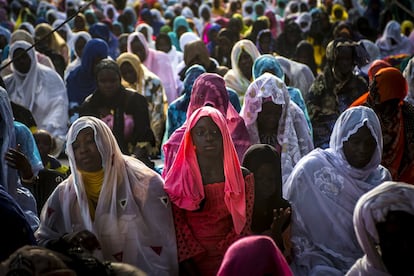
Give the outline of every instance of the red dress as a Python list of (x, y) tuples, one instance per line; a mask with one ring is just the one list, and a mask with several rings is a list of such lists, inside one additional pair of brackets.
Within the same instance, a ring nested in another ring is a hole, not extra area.
[(235, 241), (241, 237), (250, 234), (250, 228), (254, 197), (254, 184), (252, 174), (245, 177), (246, 189), (246, 212), (247, 220), (246, 225), (240, 235), (237, 235), (234, 229), (231, 215), (226, 206), (224, 199), (224, 182), (220, 183), (209, 184), (204, 186), (205, 200), (203, 207), (197, 211), (187, 211), (179, 208), (173, 204), (174, 219), (176, 230), (178, 252), (179, 262), (192, 258), (195, 262), (201, 275), (216, 275), (228, 247)]

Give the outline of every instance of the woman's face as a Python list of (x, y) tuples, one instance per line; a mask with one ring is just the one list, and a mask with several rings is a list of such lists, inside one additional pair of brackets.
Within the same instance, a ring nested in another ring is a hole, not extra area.
[(262, 111), (258, 113), (257, 120), (257, 124), (258, 130), (260, 134), (277, 134), (280, 118), (282, 114), (282, 106), (280, 105), (275, 104), (272, 102), (266, 102), (262, 104)]
[(223, 146), (222, 135), (218, 127), (211, 118), (206, 116), (199, 119), (195, 126), (191, 130), (191, 135), (196, 151), (197, 157), (217, 158), (217, 160), (222, 160), (223, 156)]
[(342, 76), (345, 78), (351, 74), (354, 68), (353, 56), (351, 47), (339, 47), (338, 52), (334, 62), (334, 71), (336, 76)]
[(13, 65), (15, 69), (16, 70), (21, 73), (25, 74), (29, 72), (31, 64), (31, 59), (30, 57), (24, 49), (20, 48), (19, 48), (15, 50), (13, 54)]
[(259, 194), (257, 195), (261, 198), (267, 198), (271, 196), (275, 193), (276, 189), (278, 174), (277, 176), (278, 170), (271, 165), (273, 164), (267, 163), (263, 163), (263, 164), (259, 166), (254, 174), (255, 184), (255, 192)]
[(85, 46), (87, 42), (85, 38), (83, 37), (79, 37), (76, 41), (74, 47), (75, 45), (75, 51), (77, 56), (80, 57), (82, 56), (82, 53)]
[(103, 69), (97, 73), (97, 84), (99, 91), (103, 96), (107, 98), (111, 98), (115, 96), (118, 92), (121, 84), (120, 83), (120, 77), (117, 73), (112, 70), (108, 69)]
[(136, 83), (138, 79), (137, 76), (136, 72), (132, 65), (128, 62), (123, 62), (120, 67), (121, 75), (124, 80), (130, 84), (132, 84)]
[(239, 58), (238, 65), (240, 69), (240, 70), (246, 79), (251, 80), (252, 76), (252, 72), (253, 60), (252, 58), (246, 51), (242, 50), (242, 51)]
[(355, 133), (349, 137), (349, 139), (343, 143), (343, 151), (346, 158), (348, 162), (351, 166), (355, 168), (360, 169), (364, 168), (370, 161), (377, 147), (377, 143), (370, 130), (365, 124)]
[(82, 129), (79, 133), (76, 139), (72, 144), (72, 146), (75, 158), (76, 165), (78, 169), (83, 171), (90, 172), (94, 172), (99, 171), (102, 167), (102, 158), (96, 144), (94, 137), (94, 132), (92, 128), (88, 127), (89, 128)]
[(143, 62), (145, 61), (147, 56), (144, 46), (141, 42), (139, 38), (137, 37), (135, 37), (131, 42), (131, 48), (132, 52), (138, 56), (140, 58), (141, 62)]

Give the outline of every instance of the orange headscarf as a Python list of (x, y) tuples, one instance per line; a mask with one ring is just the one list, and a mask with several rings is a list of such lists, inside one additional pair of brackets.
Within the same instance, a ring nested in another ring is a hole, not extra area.
[(381, 69), (376, 73), (374, 78), (380, 95), (380, 102), (382, 103), (388, 100), (395, 99), (399, 99), (402, 101), (406, 96), (408, 91), (408, 87), (407, 82), (403, 75), (397, 68), (391, 67), (387, 67)]

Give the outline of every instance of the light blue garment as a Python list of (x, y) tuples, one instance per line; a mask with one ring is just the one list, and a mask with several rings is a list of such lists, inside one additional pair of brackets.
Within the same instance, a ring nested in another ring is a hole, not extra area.
[(43, 167), (41, 163), (39, 164), (40, 155), (34, 142), (34, 138), (31, 134), (29, 129), (21, 124), (14, 121), (11, 106), (6, 89), (0, 88), (0, 114), (1, 118), (0, 125), (0, 132), (2, 144), (1, 147), (1, 171), (1, 183), (5, 190), (7, 192), (14, 198), (25, 213), (26, 218), (33, 230), (36, 230), (39, 225), (40, 221), (37, 215), (37, 207), (35, 198), (28, 189), (22, 186), (17, 170), (13, 169), (8, 166), (4, 157), (7, 151), (11, 148), (17, 148), (17, 144), (20, 144), (21, 150), (28, 158), (33, 168), (36, 173)]

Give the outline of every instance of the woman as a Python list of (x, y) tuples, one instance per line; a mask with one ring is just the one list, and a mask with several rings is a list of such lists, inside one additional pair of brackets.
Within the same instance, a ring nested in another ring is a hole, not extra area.
[[(187, 121), (195, 110), (203, 106), (211, 106), (219, 110), (226, 119), (228, 128), (234, 144), (239, 160), (242, 158), (244, 153), (251, 144), (248, 133), (242, 118), (237, 112), (229, 101), (229, 96), (222, 77), (216, 74), (208, 73), (204, 73), (195, 80), (191, 95), (190, 102), (187, 111)], [(163, 176), (165, 176), (171, 167), (181, 144), (189, 123), (185, 123), (173, 133), (163, 147), (165, 159), (164, 164)]]
[(365, 107), (352, 107), (343, 112), (336, 122), (331, 136), (329, 149), (316, 149), (301, 159), (295, 167), (283, 188), (283, 193), (292, 205), (292, 238), (294, 257), (291, 267), (295, 275), (343, 275), (362, 254), (354, 233), (352, 218), (355, 205), (360, 196), (383, 182), (391, 179), (388, 170), (381, 166), (382, 142), (381, 126), (377, 116), (372, 109)]
[(405, 35), (401, 33), (401, 28), (400, 23), (394, 20), (390, 20), (387, 24), (385, 28), (381, 37), (376, 40), (376, 45), (380, 48), (380, 53), (381, 59), (391, 55), (403, 54), (407, 54), (412, 55), (414, 47), (409, 40)]
[(138, 56), (141, 61), (148, 69), (159, 77), (164, 87), (166, 94), (168, 103), (170, 103), (178, 97), (177, 89), (176, 85), (176, 81), (173, 74), (173, 70), (167, 54), (166, 53), (149, 48), (147, 41), (142, 33), (138, 32), (134, 32), (130, 34), (129, 33), (127, 45), (128, 52), (132, 53)]
[(372, 108), (380, 119), (384, 145), (382, 160), (381, 164), (390, 171), (394, 180), (414, 184), (414, 153), (413, 149), (414, 143), (414, 130), (413, 126), (414, 114), (414, 106), (403, 99), (407, 96), (407, 82), (400, 71), (393, 67), (385, 67), (376, 72), (370, 86), (369, 93), (354, 101)]
[(80, 66), (83, 51), (88, 41), (92, 39), (91, 35), (88, 32), (84, 31), (79, 31), (73, 35), (70, 42), (72, 55), (74, 56), (74, 59), (70, 62), (66, 68), (64, 78), (66, 80), (70, 72), (72, 71), (79, 66)]
[(178, 51), (182, 51), (185, 49), (181, 49), (179, 41), (182, 34), (186, 32), (190, 32), (192, 31), (185, 17), (183, 16), (178, 16), (174, 18), (173, 25), (173, 31), (168, 33), (168, 35), (170, 38), (172, 43), (176, 48)]
[(358, 259), (346, 275), (351, 276), (358, 275), (362, 276), (375, 275), (383, 276), (398, 275), (412, 275), (414, 272), (412, 264), (413, 255), (412, 250), (414, 244), (412, 236), (412, 231), (414, 231), (414, 186), (401, 182), (393, 182), (389, 181), (382, 184), (363, 195), (358, 201), (355, 210), (353, 218), (354, 222), (354, 226), (358, 240), (365, 254), (362, 258)]
[(166, 98), (164, 89), (160, 79), (143, 65), (137, 56), (131, 53), (123, 53), (118, 57), (116, 61), (120, 69), (122, 80), (122, 85), (126, 87), (134, 90), (145, 97), (147, 101), (151, 128), (154, 134), (156, 143), (153, 151), (156, 156), (160, 151), (161, 144), (164, 133), (166, 117), (165, 113), (166, 105)]
[(193, 85), (195, 81), (201, 74), (206, 73), (206, 71), (203, 66), (195, 64), (197, 65), (193, 65), (186, 70), (185, 78), (183, 82), (184, 91), (183, 91), (182, 95), (172, 102), (168, 107), (167, 114), (166, 131), (165, 135), (167, 139), (172, 135), (174, 131), (183, 125), (187, 117), (187, 111), (190, 101)]
[(228, 129), (226, 120), (220, 111), (212, 107), (206, 106), (196, 110), (187, 121), (188, 126), (185, 131), (183, 139), (171, 168), (166, 175), (164, 188), (172, 201), (178, 248), (178, 258), (183, 274), (192, 272), (196, 275), (216, 275), (225, 253), (230, 244), (240, 237), (249, 233), (251, 214), (253, 203), (253, 179), (251, 174), (243, 176), (236, 152)]
[[(163, 181), (158, 175), (136, 159), (123, 155), (112, 132), (103, 121), (93, 117), (85, 116), (80, 118), (73, 123), (68, 133), (67, 149), (72, 175), (57, 187), (46, 203), (41, 216), (41, 224), (35, 235), (40, 245), (47, 246), (66, 234), (82, 237), (79, 233), (86, 230), (92, 232), (98, 240), (101, 249), (94, 252), (102, 260), (123, 262), (134, 265), (152, 275), (177, 275), (176, 246), (174, 235), (174, 227), (168, 198), (163, 190)], [(88, 248), (87, 240), (79, 240), (80, 246)]]
[[(268, 54), (264, 54), (257, 58), (253, 65), (252, 72), (253, 70), (253, 78), (256, 79), (262, 75), (267, 72), (272, 74), (284, 81), (286, 83), (290, 83), (290, 78), (286, 76), (284, 70), (278, 60), (273, 56)], [(294, 103), (298, 105), (303, 112), (307, 122), (312, 135), (312, 127), (307, 109), (301, 92), (298, 88), (290, 86), (286, 84), (291, 99)]]
[(129, 155), (134, 154), (138, 157), (142, 148), (148, 149), (156, 145), (153, 133), (150, 127), (148, 111), (148, 104), (144, 96), (134, 91), (125, 89), (121, 84), (121, 73), (119, 67), (115, 61), (108, 59), (103, 59), (97, 65), (95, 69), (97, 88), (92, 95), (85, 99), (84, 103), (80, 106), (79, 111), (80, 116), (93, 116), (102, 120), (109, 126), (113, 133), (123, 154)]
[(260, 54), (255, 45), (250, 40), (244, 39), (237, 42), (233, 47), (231, 55), (231, 59), (232, 69), (229, 70), (224, 77), (227, 86), (231, 88), (236, 91), (239, 96), (240, 101), (242, 104), (244, 95), (246, 91), (252, 80), (252, 67), (254, 62), (260, 55)]
[(70, 60), (69, 48), (65, 40), (60, 36), (58, 32), (52, 32), (53, 30), (52, 26), (46, 23), (41, 23), (35, 26), (35, 34), (34, 34), (36, 50), (46, 55), (51, 59), (58, 74), (63, 78), (65, 69)]
[[(38, 150), (36, 144), (30, 131), (26, 126), (13, 120), (12, 110), (6, 89), (0, 88), (0, 114), (1, 120), (0, 124), (1, 148), (0, 153), (2, 157), (0, 160), (1, 170), (0, 186), (4, 189), (4, 192), (9, 194), (17, 203), (22, 210), (18, 211), (24, 213), (25, 219), (33, 231), (39, 226), (39, 220), (36, 207), (36, 200), (29, 189), (39, 171), (43, 168)], [(25, 185), (29, 186), (26, 189)]]
[(220, 276), (228, 276), (237, 275), (241, 276), (258, 275), (268, 275), (289, 276), (293, 276), (288, 264), (280, 251), (273, 241), (270, 238), (262, 236), (251, 236), (240, 239), (230, 246), (225, 255), (223, 262), (217, 275)]
[(288, 91), (283, 81), (274, 75), (269, 73), (264, 73), (262, 76), (253, 81), (247, 90), (241, 112), (241, 116), (244, 120), (252, 144), (261, 143), (268, 144), (276, 148), (277, 152), (281, 155), (282, 177), (284, 183), (298, 161), (313, 149), (313, 145), (310, 131), (303, 112), (298, 106), (291, 101)]
[(94, 73), (94, 69), (97, 63), (101, 60), (108, 57), (108, 46), (106, 42), (100, 39), (92, 39), (87, 42), (84, 48), (82, 53), (81, 64), (70, 72), (66, 80), (67, 92), (69, 100), (70, 109), (81, 105), (86, 97), (93, 93), (96, 88), (96, 83)]
[(346, 109), (360, 96), (368, 89), (367, 84), (363, 77), (355, 75), (353, 71), (356, 65), (362, 65), (364, 60), (359, 53), (363, 50), (361, 45), (346, 39), (337, 39), (330, 42), (326, 50), (327, 63), (322, 74), (318, 75), (311, 87), (309, 91), (305, 96), (305, 100), (313, 127), (313, 135), (315, 147), (327, 148), (329, 144), (329, 138), (336, 120), (342, 112)]
[(273, 146), (265, 144), (256, 144), (249, 147), (244, 156), (242, 166), (253, 173), (255, 181), (255, 190), (254, 194), (255, 198), (253, 212), (251, 229), (254, 234), (262, 234), (269, 235), (276, 243), (287, 259), (291, 257), (290, 228), (290, 215), (291, 211), (289, 202), (282, 197), (282, 179), (280, 155)]
[(13, 73), (5, 77), (4, 81), (11, 101), (24, 107), (30, 110), (38, 127), (49, 131), (57, 140), (60, 147), (63, 143), (67, 132), (68, 114), (68, 101), (65, 84), (60, 76), (53, 70), (48, 67), (37, 63), (35, 51), (31, 44), (25, 41), (15, 41), (10, 48), (9, 58), (13, 61)]

